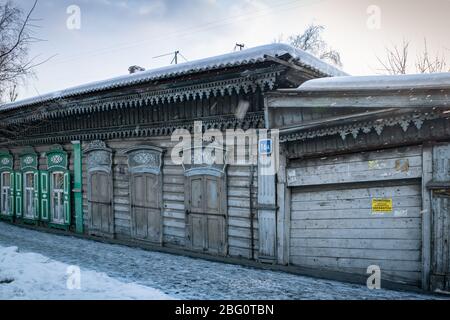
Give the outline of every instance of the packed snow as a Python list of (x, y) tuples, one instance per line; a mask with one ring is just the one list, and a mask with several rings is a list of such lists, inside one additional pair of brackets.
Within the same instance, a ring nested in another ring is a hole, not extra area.
[(81, 269), (77, 266), (72, 266), (56, 261), (37, 253), (20, 253), (17, 247), (6, 247), (0, 246), (0, 299), (4, 300), (11, 299), (22, 299), (31, 300), (40, 299), (60, 300), (73, 299), (93, 300), (106, 299), (110, 300), (123, 299), (132, 299), (159, 300), (170, 299), (170, 297), (159, 290), (132, 283), (126, 283), (112, 278), (103, 273)]
[(345, 90), (356, 90), (397, 89), (399, 90), (404, 89), (408, 90), (428, 88), (450, 88), (450, 73), (435, 73), (433, 74), (419, 74), (397, 75), (384, 75), (362, 76), (343, 76), (327, 78), (323, 78), (310, 80), (302, 84), (296, 91)]
[[(0, 222), (0, 299), (51, 299), (99, 299), (153, 299), (170, 297), (174, 299), (232, 299), (252, 300), (271, 299), (307, 300), (316, 299), (433, 299), (446, 297), (408, 292), (385, 290), (370, 290), (366, 286), (313, 278), (285, 273), (216, 262), (116, 245), (35, 231)], [(81, 291), (67, 290), (67, 266), (78, 266), (81, 271)]]

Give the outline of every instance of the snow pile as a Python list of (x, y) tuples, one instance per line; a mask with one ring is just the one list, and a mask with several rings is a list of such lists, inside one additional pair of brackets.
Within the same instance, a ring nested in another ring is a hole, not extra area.
[(17, 247), (0, 247), (0, 300), (8, 299), (45, 300), (98, 300), (102, 299), (109, 300), (129, 299), (150, 300), (158, 300), (171, 299), (171, 297), (156, 289), (131, 283), (125, 283), (107, 276), (106, 274), (82, 269), (78, 276), (78, 267), (52, 260), (42, 255), (33, 253), (20, 253)]
[(397, 75), (393, 75), (353, 76), (343, 76), (310, 80), (302, 84), (297, 90), (300, 91), (304, 91), (351, 90), (365, 90), (388, 89), (407, 90), (433, 88), (450, 88), (450, 73), (436, 73), (432, 74), (419, 74)]

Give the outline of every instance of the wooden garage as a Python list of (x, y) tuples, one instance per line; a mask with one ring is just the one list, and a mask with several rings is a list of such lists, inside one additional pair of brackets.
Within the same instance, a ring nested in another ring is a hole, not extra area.
[[(333, 270), (364, 274), (370, 265), (379, 265), (387, 279), (419, 286), (421, 279), (421, 258), (422, 190), (421, 186), (422, 170), (422, 152), (421, 147), (387, 149), (364, 153), (349, 154), (297, 161), (293, 161), (287, 172), (289, 186), (292, 186), (291, 209), (290, 264), (309, 267), (324, 266)], [(377, 207), (377, 203), (382, 203), (383, 207)]]
[(394, 283), (434, 290), (449, 290), (450, 279), (448, 238), (450, 233), (447, 197), (450, 187), (449, 169), (450, 134), (449, 107), (450, 74), (435, 75), (351, 77), (310, 80), (294, 90), (281, 90), (266, 95), (267, 122), (269, 128), (280, 130), (280, 166), (276, 183), (278, 213), (277, 232), (278, 262), (301, 268), (309, 274), (334, 278), (366, 280), (371, 266), (377, 266), (381, 271), (382, 284)]

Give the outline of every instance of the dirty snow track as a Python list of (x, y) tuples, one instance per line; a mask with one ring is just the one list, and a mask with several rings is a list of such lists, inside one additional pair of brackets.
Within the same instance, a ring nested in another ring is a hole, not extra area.
[(20, 252), (29, 252), (38, 253), (54, 260), (67, 264), (80, 266), (81, 270), (86, 269), (106, 273), (108, 276), (127, 283), (133, 283), (158, 289), (176, 299), (391, 299), (431, 299), (436, 297), (412, 293), (383, 290), (372, 291), (363, 286), (318, 279), (265, 270), (261, 270), (156, 252), (152, 252), (123, 246), (106, 244), (71, 237), (61, 236), (29, 230), (0, 222), (0, 246), (8, 247), (17, 246)]

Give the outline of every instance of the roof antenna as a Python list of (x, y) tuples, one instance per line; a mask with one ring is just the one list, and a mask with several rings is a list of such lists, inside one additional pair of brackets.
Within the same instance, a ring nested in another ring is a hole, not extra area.
[(174, 55), (174, 57), (171, 62), (170, 64), (178, 64), (178, 56), (180, 56), (187, 62), (189, 61), (183, 56), (179, 50), (177, 50), (177, 51), (166, 54), (161, 55), (153, 57), (153, 59), (162, 57)]
[(235, 52), (238, 47), (240, 52), (241, 51), (244, 49), (245, 45), (245, 44), (236, 43), (235, 48), (234, 46), (234, 50)]

